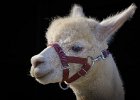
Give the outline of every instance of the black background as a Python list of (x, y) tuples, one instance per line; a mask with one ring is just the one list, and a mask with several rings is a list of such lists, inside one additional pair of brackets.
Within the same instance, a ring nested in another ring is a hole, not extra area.
[(31, 64), (30, 63), (30, 58), (34, 55), (38, 53), (46, 47), (45, 33), (49, 24), (54, 17), (59, 16), (64, 16), (68, 15), (70, 10), (71, 6), (75, 3), (82, 5), (86, 16), (91, 16), (101, 20), (105, 18), (111, 14), (113, 14), (126, 8), (132, 3), (134, 2), (138, 7), (135, 14), (131, 20), (126, 22), (120, 30), (116, 34), (111, 44), (110, 45), (109, 49), (112, 53), (118, 66), (124, 84), (126, 95), (126, 100), (130, 99), (133, 100), (138, 100), (139, 96), (139, 81), (140, 53), (139, 49), (140, 45), (139, 33), (140, 35), (139, 26), (140, 10), (138, 0), (64, 0), (66, 1), (60, 0), (43, 0), (45, 1), (37, 0), (20, 0), (16, 1), (12, 0), (10, 1), (6, 1), (1, 4), (1, 22), (2, 26), (1, 33), (1, 51), (2, 49), (0, 62), (1, 68), (1, 79), (2, 87), (0, 91), (5, 94), (4, 99), (9, 99), (7, 100), (14, 99), (37, 99), (41, 100), (44, 99), (49, 100), (53, 100), (57, 98), (59, 100), (75, 100), (75, 97), (73, 93), (70, 89), (66, 91), (61, 90), (57, 84), (42, 85), (38, 83), (32, 78), (30, 77), (29, 72)]

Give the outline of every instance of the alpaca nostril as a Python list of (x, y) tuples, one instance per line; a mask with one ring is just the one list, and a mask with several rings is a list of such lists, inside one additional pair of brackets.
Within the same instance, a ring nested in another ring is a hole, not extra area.
[(35, 56), (31, 58), (31, 62), (34, 67), (36, 67), (41, 64), (44, 63), (44, 58), (41, 56), (35, 55), (37, 56)]
[(35, 61), (33, 65), (35, 66), (33, 67), (36, 67), (42, 63), (44, 62), (42, 61)]

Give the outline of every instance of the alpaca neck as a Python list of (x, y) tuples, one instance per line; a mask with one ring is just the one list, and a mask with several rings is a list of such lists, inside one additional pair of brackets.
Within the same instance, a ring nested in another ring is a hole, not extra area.
[(93, 80), (90, 81), (86, 82), (82, 82), (79, 86), (78, 84), (76, 85), (71, 86), (71, 87), (74, 92), (76, 96), (76, 100), (106, 100), (104, 99), (100, 99), (102, 98), (100, 94), (101, 94), (99, 90), (101, 90), (101, 87), (100, 89), (95, 87), (98, 87), (94, 85), (95, 83), (91, 81)]
[[(79, 100), (93, 100), (93, 97), (95, 100), (96, 96), (95, 98), (96, 95), (97, 94), (92, 92), (95, 91), (94, 89), (89, 87), (91, 85), (90, 82), (86, 84), (82, 84), (81, 86), (76, 85), (72, 86), (71, 87), (74, 92), (76, 96), (76, 99)], [(85, 89), (85, 87), (86, 87), (86, 88)]]
[(110, 57), (104, 61), (100, 61), (96, 63), (88, 73), (87, 75), (83, 77), (84, 78), (78, 81), (80, 82), (76, 82), (72, 84), (70, 85), (72, 86), (70, 86), (74, 92), (76, 96), (77, 100), (123, 100), (123, 90), (121, 80), (119, 76), (118, 71), (116, 67), (115, 63), (112, 57)]

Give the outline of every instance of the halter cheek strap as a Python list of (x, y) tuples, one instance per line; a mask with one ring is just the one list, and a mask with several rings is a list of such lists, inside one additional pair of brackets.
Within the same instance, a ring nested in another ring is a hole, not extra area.
[[(61, 47), (56, 43), (54, 44), (49, 44), (49, 46), (52, 46), (54, 48), (58, 55), (60, 59), (62, 65), (63, 73), (63, 77), (62, 82), (64, 82), (64, 81), (68, 83), (74, 82), (74, 81), (78, 79), (82, 76), (83, 76), (87, 73), (91, 66), (91, 65), (88, 64), (88, 59), (86, 58), (77, 57), (73, 56), (67, 56), (63, 51)], [(70, 67), (68, 63), (74, 63), (81, 64), (82, 66), (80, 70), (72, 76), (70, 78), (69, 75), (69, 67)], [(100, 53), (102, 54), (96, 57), (97, 58), (90, 57), (93, 62), (94, 65), (94, 62), (99, 60), (101, 59), (105, 59), (110, 54), (108, 50), (104, 50)], [(65, 90), (65, 88), (64, 88), (60, 85), (61, 88)]]

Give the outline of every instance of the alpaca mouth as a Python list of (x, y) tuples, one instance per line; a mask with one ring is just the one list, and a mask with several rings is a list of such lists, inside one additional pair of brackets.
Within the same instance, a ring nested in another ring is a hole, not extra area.
[(38, 76), (33, 76), (37, 79), (41, 79), (44, 78), (47, 74), (48, 73)]
[(37, 79), (42, 79), (49, 75), (51, 72), (52, 74), (52, 70), (50, 71), (40, 75), (35, 75), (33, 76)]
[(45, 80), (47, 76), (48, 75), (46, 75), (39, 77), (35, 77), (36, 80), (41, 81)]

